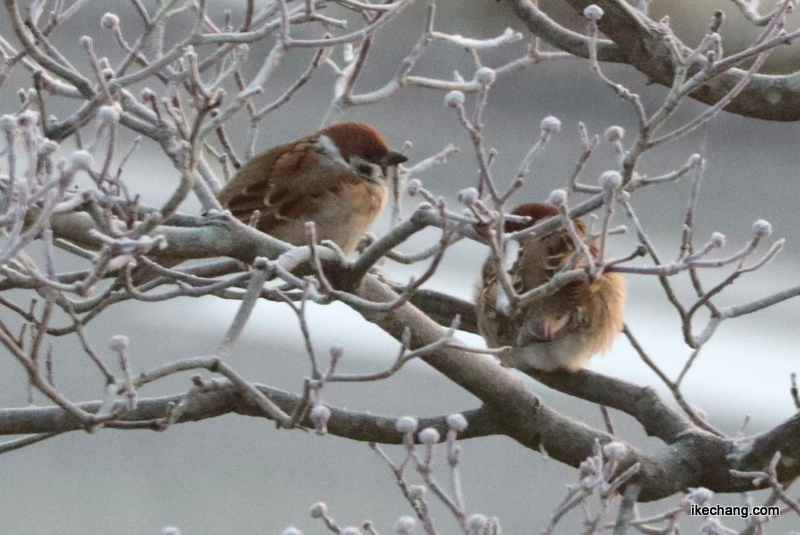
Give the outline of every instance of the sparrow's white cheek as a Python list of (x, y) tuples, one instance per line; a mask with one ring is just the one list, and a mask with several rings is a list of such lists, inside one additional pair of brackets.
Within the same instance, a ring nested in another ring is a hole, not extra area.
[(346, 162), (337, 146), (329, 136), (325, 135), (320, 135), (316, 143), (324, 155), (346, 167), (349, 167), (347, 162)]
[(504, 253), (503, 264), (502, 269), (508, 273), (512, 270), (518, 260), (521, 248), (520, 243), (516, 240), (508, 240), (506, 243)]

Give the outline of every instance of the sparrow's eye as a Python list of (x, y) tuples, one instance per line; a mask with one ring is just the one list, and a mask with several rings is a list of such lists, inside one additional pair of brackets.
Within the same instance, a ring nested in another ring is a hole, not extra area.
[(350, 163), (353, 170), (367, 179), (371, 181), (378, 182), (384, 180), (384, 176), (383, 171), (379, 165), (370, 162), (357, 157), (353, 157)]
[(374, 166), (366, 162), (358, 162), (354, 164), (354, 169), (359, 173), (366, 176), (371, 177), (374, 172)]

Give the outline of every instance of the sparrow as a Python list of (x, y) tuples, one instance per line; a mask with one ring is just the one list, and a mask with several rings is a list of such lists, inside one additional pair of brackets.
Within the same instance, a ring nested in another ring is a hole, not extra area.
[(376, 129), (364, 122), (344, 122), (329, 126), (308, 137), (272, 148), (248, 161), (216, 196), (221, 205), (239, 220), (248, 223), (257, 209), (261, 213), (256, 224), (256, 229), (294, 245), (306, 244), (305, 222), (315, 222), (318, 241), (331, 240), (347, 255), (354, 251), (369, 228), (388, 202), (388, 170), (406, 161), (408, 157), (389, 149), (386, 141)]
[[(572, 281), (550, 295), (509, 311), (509, 302), (497, 279), (497, 261), (490, 256), (483, 265), (481, 279), (476, 286), (476, 309), (479, 331), (490, 348), (508, 347), (498, 354), (503, 366), (522, 368), (533, 368), (546, 371), (561, 369), (573, 371), (583, 368), (591, 356), (608, 350), (623, 328), (626, 281), (622, 274), (605, 272), (593, 280), (583, 279)], [(576, 250), (575, 244), (566, 229), (561, 228), (545, 235), (532, 234), (523, 238), (517, 259), (508, 272), (515, 293), (521, 294), (548, 282), (555, 275), (565, 269), (581, 269), (587, 262)], [(504, 228), (505, 233), (518, 231), (533, 226), (536, 222), (560, 214), (558, 208), (545, 202), (519, 205), (511, 214), (530, 217), (527, 223), (505, 221)], [(582, 239), (587, 227), (576, 219), (573, 225)], [(594, 243), (586, 243), (590, 252), (597, 259), (598, 252)]]
[[(307, 137), (271, 148), (247, 162), (219, 192), (217, 198), (222, 207), (244, 223), (251, 222), (255, 211), (259, 212), (255, 228), (278, 239), (294, 245), (307, 244), (305, 223), (311, 221), (315, 222), (317, 240), (332, 240), (345, 255), (354, 251), (369, 228), (388, 202), (388, 170), (406, 161), (407, 157), (389, 148), (387, 142), (375, 128), (366, 123), (353, 121), (331, 125)], [(135, 287), (155, 278), (150, 268), (134, 268), (131, 279)], [(182, 263), (180, 259), (155, 258), (161, 266), (170, 268)]]

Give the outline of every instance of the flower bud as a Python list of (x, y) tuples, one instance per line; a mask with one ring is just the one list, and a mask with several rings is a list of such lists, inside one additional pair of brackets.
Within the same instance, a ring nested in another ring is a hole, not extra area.
[(417, 520), (409, 516), (404, 516), (399, 518), (395, 524), (394, 529), (395, 533), (399, 535), (410, 535), (416, 526)]
[(482, 67), (476, 71), (474, 78), (477, 82), (483, 86), (488, 86), (492, 84), (496, 79), (496, 74), (494, 70), (490, 68), (486, 67)]
[(323, 502), (318, 502), (314, 504), (309, 508), (309, 513), (312, 518), (320, 518), (326, 515), (328, 510), (327, 505)]
[(566, 204), (567, 198), (567, 192), (562, 189), (556, 189), (551, 192), (548, 198), (548, 202), (556, 207), (560, 207)]
[(465, 417), (460, 413), (455, 413), (449, 415), (446, 420), (448, 427), (454, 431), (459, 433), (464, 431), (467, 427), (468, 423)]
[(757, 220), (752, 227), (753, 232), (759, 237), (765, 237), (771, 235), (773, 229), (772, 224), (765, 220)]
[(420, 499), (424, 496), (427, 491), (426, 487), (422, 485), (411, 485), (409, 488), (409, 497), (412, 499)]
[(484, 515), (480, 514), (474, 514), (469, 517), (465, 520), (466, 532), (470, 535), (481, 535), (484, 531), (486, 527), (488, 522), (488, 518)]
[(706, 488), (702, 487), (696, 488), (690, 488), (690, 493), (685, 497), (689, 500), (695, 503), (700, 504), (706, 503), (712, 499), (714, 495), (714, 492)]
[(622, 182), (622, 175), (616, 171), (610, 170), (602, 173), (599, 180), (599, 184), (606, 190), (616, 190), (621, 186)]
[(440, 433), (436, 429), (428, 427), (430, 428), (423, 429), (419, 434), (419, 440), (422, 444), (429, 445), (437, 444), (440, 440)]
[(18, 125), (21, 127), (32, 126), (38, 124), (40, 117), (39, 113), (32, 110), (26, 110), (19, 115), (18, 120)]
[(129, 337), (122, 335), (116, 335), (111, 338), (109, 346), (112, 351), (119, 352), (126, 350), (129, 346)]
[(329, 408), (324, 405), (318, 404), (313, 407), (309, 413), (309, 418), (317, 429), (321, 430), (325, 429), (328, 422), (331, 416), (331, 412)]
[(479, 195), (477, 189), (473, 187), (469, 187), (464, 189), (459, 192), (457, 196), (457, 200), (463, 204), (469, 206), (475, 203), (479, 199)]
[(544, 132), (550, 134), (554, 134), (559, 132), (562, 125), (561, 120), (554, 116), (547, 116), (541, 121), (540, 125), (540, 129)]
[(46, 138), (41, 141), (38, 147), (38, 153), (44, 156), (52, 154), (56, 152), (59, 148), (59, 144), (56, 142)]
[(101, 26), (106, 29), (113, 29), (119, 26), (120, 20), (118, 16), (113, 13), (107, 12), (102, 16), (101, 21)]
[(10, 133), (16, 130), (17, 126), (17, 119), (12, 115), (7, 114), (0, 116), (0, 128), (3, 132)]
[(465, 94), (461, 91), (455, 90), (451, 91), (445, 95), (445, 101), (446, 105), (452, 108), (458, 108), (464, 105), (465, 99)]
[(627, 449), (626, 445), (621, 442), (617, 441), (613, 441), (603, 446), (603, 453), (606, 458), (612, 460), (618, 461), (623, 459), (627, 453)]
[(418, 427), (418, 423), (417, 419), (409, 416), (405, 416), (398, 419), (395, 425), (397, 431), (405, 434), (412, 433), (416, 431)]
[(78, 169), (91, 170), (93, 163), (93, 156), (89, 152), (82, 150), (78, 150), (73, 153), (71, 161), (73, 167)]
[(608, 128), (604, 133), (604, 137), (607, 142), (615, 142), (620, 140), (625, 136), (625, 131), (622, 127), (614, 125)]
[(584, 17), (590, 20), (597, 21), (603, 17), (604, 13), (603, 9), (598, 6), (594, 4), (591, 4), (584, 9), (583, 12)]
[(112, 105), (105, 105), (100, 107), (98, 113), (98, 117), (101, 121), (106, 122), (111, 122), (115, 123), (119, 121), (121, 112), (121, 107), (117, 104)]

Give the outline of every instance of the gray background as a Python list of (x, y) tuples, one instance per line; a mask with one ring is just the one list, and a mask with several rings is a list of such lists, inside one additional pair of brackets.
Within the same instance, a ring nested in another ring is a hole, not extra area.
[[(409, 512), (388, 470), (365, 444), (299, 432), (279, 432), (267, 421), (230, 416), (172, 428), (167, 433), (102, 431), (94, 435), (70, 434), (0, 457), (0, 534), (153, 535), (166, 525), (178, 525), (185, 535), (224, 533), (277, 533), (293, 523), (308, 533), (324, 533), (323, 525), (308, 518), (307, 506), (323, 499), (341, 525), (356, 525), (369, 518), (386, 534), (396, 518)], [(697, 232), (701, 239), (716, 230), (727, 234), (730, 252), (746, 242), (752, 222), (763, 217), (773, 223), (776, 237), (787, 237), (786, 252), (757, 274), (745, 276), (718, 301), (723, 305), (741, 303), (798, 284), (797, 200), (800, 193), (796, 125), (770, 123), (721, 114), (708, 133), (708, 168), (701, 198)], [(550, 114), (561, 118), (564, 128), (538, 159), (518, 199), (541, 199), (556, 187), (563, 187), (580, 152), (577, 121), (584, 121), (593, 133), (619, 123), (632, 132), (636, 122), (629, 107), (592, 76), (586, 63), (578, 60), (541, 65), (497, 82), (485, 115), (487, 144), (500, 149), (494, 175), (507, 184), (538, 133), (539, 120)], [(770, 428), (794, 414), (789, 395), (789, 373), (797, 370), (797, 326), (800, 321), (800, 301), (791, 301), (722, 326), (685, 381), (685, 395), (723, 429), (735, 434), (746, 413), (752, 416), (749, 433)], [(469, 512), (501, 517), (506, 534), (541, 530), (577, 472), (501, 437), (463, 442), (463, 476)], [(128, 303), (116, 306), (86, 329), (92, 342), (110, 360), (107, 339), (118, 332), (130, 336), (134, 370), (146, 370), (162, 362), (214, 352), (238, 304), (204, 297), (156, 304)], [(452, 141), (463, 148), (448, 164), (420, 175), (428, 190), (449, 196), (474, 181), (475, 166), (469, 141), (439, 92), (409, 87), (381, 105), (347, 111), (344, 118), (370, 120), (398, 148), (411, 139), (411, 162), (433, 154)], [(422, 363), (413, 362), (396, 376), (381, 383), (325, 387), (324, 400), (335, 405), (387, 415), (437, 415), (476, 407), (479, 403)], [(298, 392), (308, 369), (296, 321), (284, 306), (259, 303), (232, 363), (251, 380)], [(342, 371), (376, 371), (390, 365), (398, 345), (346, 307), (335, 304), (310, 310), (313, 339), (319, 354), (335, 342), (347, 348)], [(674, 375), (691, 352), (682, 345), (677, 317), (653, 278), (631, 276), (627, 322), (660, 365)], [(265, 122), (259, 144), (262, 149), (315, 131), (330, 99), (331, 70), (322, 68), (295, 101)], [(678, 183), (636, 192), (639, 214), (666, 258), (675, 257), (689, 183)], [(415, 42), (423, 24), (424, 4), (410, 7), (393, 26), (382, 31), (357, 89), (365, 92), (383, 85)], [(508, 26), (520, 29), (505, 4), (486, 0), (465, 8), (453, 1), (438, 3), (437, 30), (485, 38), (496, 36)], [(429, 287), (469, 298), (486, 250), (474, 243), (455, 245)], [(155, 204), (176, 185), (177, 172), (148, 141), (123, 176)], [(103, 383), (69, 339), (56, 341), (58, 385), (74, 399), (97, 399)], [(681, 11), (689, 2), (666, 3), (678, 35), (694, 43), (715, 8), (725, 8), (731, 20), (723, 35), (734, 39), (755, 35), (727, 2), (708, 2), (695, 12)], [(608, 355), (593, 360), (590, 368), (661, 389), (657, 379), (621, 339)], [(56, 42), (70, 49), (84, 32), (95, 34), (104, 11), (119, 12), (124, 24), (134, 24), (127, 2), (98, 2), (59, 31)], [(455, 68), (468, 78), (474, 70), (469, 54), (459, 48), (434, 42), (416, 72), (446, 78)], [(680, 166), (700, 146), (701, 132), (646, 157), (643, 170), (654, 176)], [(3, 406), (24, 406), (26, 393), (19, 365), (6, 352), (0, 353), (0, 401)], [(596, 406), (558, 394), (527, 380), (546, 404), (600, 428), (602, 422)], [(641, 94), (649, 110), (655, 109), (666, 90), (644, 85), (643, 77), (628, 68), (609, 66), (606, 72)], [(307, 54), (291, 54), (279, 71), (262, 102), (280, 94), (307, 63)], [(655, 452), (664, 445), (642, 436), (630, 417), (613, 413), (620, 437)], [(185, 391), (189, 377), (179, 377), (145, 388), (142, 397)], [(4, 112), (15, 109), (13, 90), (29, 81), (18, 73), (0, 89)], [(585, 182), (611, 166), (611, 152), (604, 146), (586, 168)], [(485, 63), (494, 67), (523, 52), (524, 42), (484, 56)], [(771, 73), (792, 70), (797, 55), (794, 48), (768, 65)], [(437, 525), (446, 533), (456, 529), (446, 511), (436, 507)], [(95, 37), (99, 55), (119, 56), (109, 39)], [(611, 250), (621, 255), (631, 249), (630, 236), (614, 239)], [(249, 69), (255, 69), (268, 48), (258, 45), (251, 50)], [(437, 235), (432, 230), (402, 248), (413, 251)], [(420, 271), (389, 264), (388, 271), (399, 279)], [(705, 107), (689, 102), (679, 116), (685, 120)], [(677, 496), (651, 506), (660, 511), (679, 503)], [(576, 531), (579, 514), (566, 520), (562, 532)], [(81, 52), (73, 48), (76, 65), (86, 68)], [(381, 219), (373, 230), (380, 235), (388, 223)], [(5, 20), (0, 20), (3, 35), (11, 35)], [(742, 44), (726, 41), (729, 53)], [(707, 273), (708, 281), (719, 280), (720, 274)], [(477, 337), (463, 335), (464, 340), (479, 344)]]

